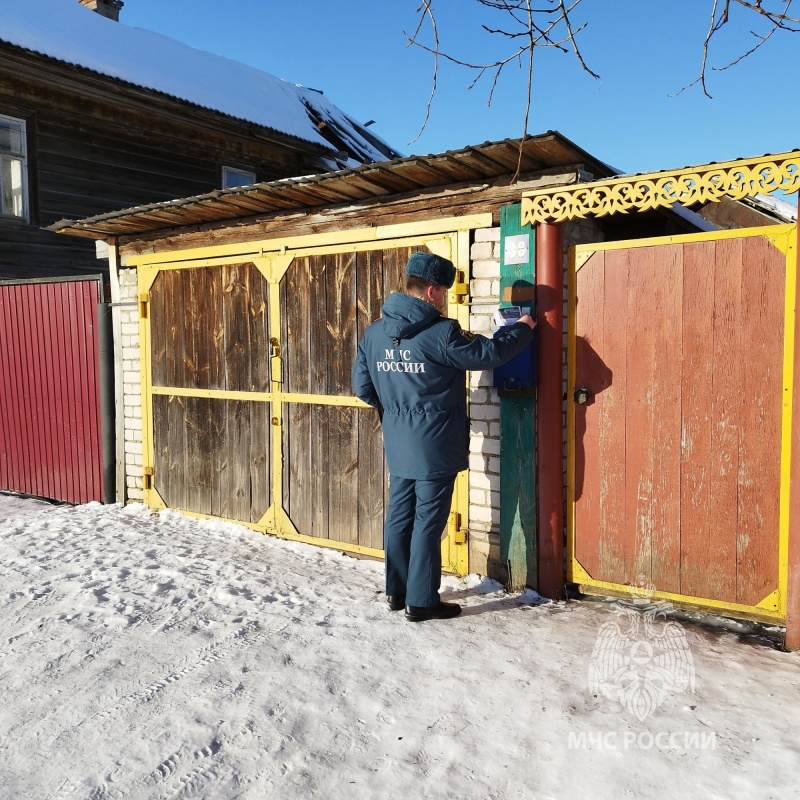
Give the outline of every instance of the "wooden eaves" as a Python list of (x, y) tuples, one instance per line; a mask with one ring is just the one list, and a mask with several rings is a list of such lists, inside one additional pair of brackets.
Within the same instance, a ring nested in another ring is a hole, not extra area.
[(614, 175), (612, 169), (555, 131), (520, 140), (507, 139), (426, 156), (417, 155), (316, 175), (281, 180), (224, 190), (217, 190), (197, 196), (150, 204), (103, 214), (79, 220), (62, 220), (49, 227), (53, 231), (96, 239), (143, 235), (178, 227), (210, 224), (288, 211), (302, 211), (343, 203), (357, 203), (409, 192), (443, 188), (456, 184), (485, 181), (516, 174), (518, 162), (521, 174), (578, 164), (598, 178)]

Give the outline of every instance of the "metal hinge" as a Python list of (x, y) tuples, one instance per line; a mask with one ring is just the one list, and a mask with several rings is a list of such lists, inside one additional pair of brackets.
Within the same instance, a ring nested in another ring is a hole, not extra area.
[(141, 319), (146, 319), (148, 316), (149, 292), (140, 294), (138, 299), (139, 305), (139, 315)]

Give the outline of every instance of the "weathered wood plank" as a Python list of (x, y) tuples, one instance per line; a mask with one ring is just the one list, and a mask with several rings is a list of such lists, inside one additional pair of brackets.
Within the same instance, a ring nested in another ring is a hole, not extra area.
[(325, 539), (329, 538), (329, 504), (331, 477), (329, 444), (332, 437), (329, 410), (330, 406), (310, 405), (310, 445), (309, 450), (310, 471), (309, 494), (300, 501), (309, 503), (310, 521), (309, 535)]
[(260, 392), (266, 392), (270, 390), (269, 337), (269, 286), (265, 278), (251, 263), (244, 266), (248, 274), (249, 302), (248, 310), (249, 346), (248, 350), (249, 362), (249, 383), (246, 390)]
[[(310, 392), (311, 328), (311, 283), (308, 259), (294, 259), (281, 282), (281, 306), (283, 310), (281, 351), (284, 363), (285, 391), (295, 393), (306, 393)], [(311, 525), (311, 457), (310, 408), (303, 404), (285, 404), (284, 409), (284, 421), (282, 436), (284, 458), (283, 485), (284, 509), (301, 534), (310, 535)]]
[(636, 250), (629, 263), (627, 362), (626, 431), (626, 570), (630, 583), (637, 584), (640, 580), (649, 581), (651, 577), (651, 557), (655, 523), (654, 504), (660, 501), (655, 492), (653, 482), (654, 443), (653, 438), (653, 419), (657, 411), (654, 390), (657, 350), (662, 344), (656, 341), (650, 318), (653, 312), (651, 287), (656, 278), (653, 247)]
[[(164, 283), (164, 295), (170, 299), (169, 308), (169, 315), (166, 321), (166, 384), (177, 387), (185, 385), (185, 368), (184, 359), (185, 345), (184, 282), (179, 270), (171, 270), (160, 273)], [(171, 396), (168, 400), (167, 413), (168, 420), (167, 467), (169, 472), (168, 485), (168, 496), (161, 496), (169, 507), (187, 510), (188, 502), (186, 472), (186, 411), (183, 398)]]
[(350, 375), (357, 348), (356, 303), (356, 253), (345, 253), (329, 257), (326, 273), (326, 307), (328, 342), (328, 377), (327, 394), (342, 396), (352, 396)]
[[(326, 287), (328, 270), (334, 268), (329, 255), (308, 258), (311, 279), (310, 304), (311, 311), (308, 321), (310, 336), (309, 371), (310, 377), (310, 390), (312, 394), (328, 394), (330, 382), (328, 369), (331, 353), (330, 338), (328, 332)], [(329, 538), (329, 504), (330, 482), (329, 444), (333, 434), (330, 417), (325, 407), (312, 406), (310, 422), (310, 441), (311, 489), (309, 499), (311, 506), (311, 535), (320, 538)]]
[(250, 521), (252, 513), (251, 485), (252, 481), (252, 468), (249, 456), (251, 448), (251, 409), (254, 404), (243, 401), (228, 401), (225, 410), (227, 421), (226, 431), (227, 439), (228, 462), (230, 474), (229, 518), (243, 521)]
[[(153, 386), (167, 386), (167, 338), (171, 315), (167, 311), (168, 306), (167, 291), (169, 287), (169, 272), (162, 271), (156, 278), (150, 290), (150, 373)], [(169, 433), (169, 404), (166, 397), (161, 398), (153, 397), (153, 486), (165, 502), (170, 495), (169, 482), (170, 478), (169, 463), (170, 438)]]
[(681, 342), (683, 278), (682, 249), (681, 245), (664, 245), (654, 249), (655, 265), (654, 281), (651, 285), (652, 297), (650, 320), (654, 330), (653, 377), (653, 475), (652, 518), (654, 522), (651, 543), (651, 580), (659, 590), (677, 593), (680, 589), (680, 507), (681, 365), (675, 354)]
[(199, 322), (197, 318), (195, 301), (194, 299), (195, 289), (193, 277), (195, 270), (180, 270), (175, 273), (180, 281), (182, 304), (182, 315), (176, 322), (182, 321), (184, 326), (183, 347), (180, 357), (179, 367), (181, 376), (180, 381), (174, 386), (185, 388), (193, 388), (199, 385), (197, 373), (197, 342)]
[[(358, 409), (356, 413), (358, 444), (358, 485), (357, 489), (358, 503), (358, 545), (383, 549), (384, 488), (385, 482), (382, 440), (379, 416), (376, 411), (369, 409)], [(358, 255), (357, 266), (357, 298), (356, 333), (358, 341), (362, 338), (367, 327), (380, 317), (383, 294), (383, 251), (368, 251)]]
[(150, 291), (149, 315), (150, 321), (150, 350), (151, 380), (153, 386), (166, 386), (167, 364), (167, 327), (168, 323), (167, 272), (163, 271), (156, 277)]
[(226, 389), (226, 374), (224, 356), (223, 285), (223, 267), (218, 266), (205, 269), (206, 279), (206, 318), (205, 322), (207, 333), (208, 382), (211, 389)]
[(708, 343), (712, 349), (711, 405), (710, 500), (710, 518), (713, 529), (713, 551), (704, 553), (704, 560), (717, 562), (717, 576), (724, 597), (734, 599), (736, 590), (737, 480), (739, 468), (739, 427), (741, 423), (742, 391), (741, 378), (741, 308), (742, 260), (741, 243), (734, 240), (723, 240), (714, 243), (712, 264), (714, 272), (713, 325), (712, 341)]
[[(574, 496), (576, 505), (575, 514), (575, 557), (593, 578), (602, 574), (600, 553), (602, 534), (600, 499), (606, 468), (600, 446), (602, 420), (600, 410), (605, 400), (602, 383), (602, 373), (598, 366), (606, 352), (603, 345), (604, 323), (604, 286), (607, 254), (600, 252), (594, 254), (577, 273), (577, 293), (579, 300), (575, 312), (575, 389), (586, 387), (590, 394), (590, 402), (582, 405), (574, 404)], [(574, 403), (574, 397), (568, 397), (567, 402)]]
[(212, 488), (210, 449), (215, 443), (213, 435), (210, 429), (211, 417), (210, 401), (204, 398), (184, 397), (183, 402), (186, 431), (185, 460), (186, 510), (204, 514), (212, 514), (212, 504), (211, 500)]
[(310, 316), (312, 312), (316, 315), (324, 315), (324, 307), (312, 306), (312, 300), (319, 301), (315, 293), (312, 299), (312, 287), (309, 258), (296, 258), (289, 267), (281, 285), (285, 290), (282, 306), (285, 310), (287, 324), (286, 337), (281, 344), (286, 366), (286, 391), (294, 393), (309, 393), (311, 389), (311, 370), (310, 366), (312, 349)]
[(600, 571), (614, 582), (626, 584), (624, 534), (626, 523), (625, 488), (625, 418), (627, 378), (626, 366), (627, 316), (627, 288), (630, 255), (625, 251), (611, 251), (606, 254), (604, 281), (603, 347), (601, 352), (593, 355), (598, 360), (597, 368), (602, 376), (599, 415), (600, 447), (603, 470), (600, 480), (599, 502), (600, 506)]
[(684, 246), (684, 271), (681, 393), (682, 399), (680, 525), (681, 537), (681, 592), (691, 596), (735, 600), (735, 570), (731, 572), (724, 548), (718, 547), (731, 533), (721, 530), (711, 516), (711, 462), (714, 318), (714, 295), (716, 272), (714, 242), (696, 242)]
[[(326, 326), (328, 350), (328, 369), (326, 394), (341, 396), (352, 396), (350, 375), (356, 349), (356, 253), (345, 253), (328, 257), (325, 275)], [(358, 540), (357, 501), (358, 477), (356, 470), (358, 459), (358, 435), (353, 409), (328, 407), (325, 414), (329, 443), (327, 502), (328, 508), (328, 534), (330, 538), (355, 544)]]
[(316, 256), (307, 258), (310, 281), (309, 285), (308, 312), (309, 339), (310, 347), (308, 356), (309, 390), (312, 394), (328, 394), (330, 385), (329, 366), (333, 353), (333, 349), (328, 328), (328, 301), (327, 284), (330, 272), (335, 271), (335, 256)]
[(250, 365), (249, 320), (249, 305), (247, 275), (242, 264), (232, 264), (223, 266), (223, 331), (225, 370), (225, 386), (230, 391), (247, 391), (250, 385), (249, 371)]
[(250, 408), (250, 445), (249, 449), (250, 463), (251, 503), (250, 522), (258, 522), (271, 505), (273, 496), (272, 485), (272, 468), (271, 445), (270, 404), (262, 402), (254, 402), (249, 404)]
[(326, 406), (320, 408), (326, 420), (327, 429), (330, 437), (327, 462), (328, 470), (327, 502), (328, 508), (328, 536), (332, 539), (353, 544), (358, 544), (358, 428), (356, 422), (356, 409), (344, 407)]
[(741, 241), (745, 268), (742, 275), (742, 334), (747, 367), (743, 374), (742, 390), (745, 398), (739, 442), (740, 456), (738, 477), (737, 598), (741, 603), (756, 604), (777, 588), (781, 445), (781, 428), (785, 277), (785, 256), (764, 238), (750, 237)]

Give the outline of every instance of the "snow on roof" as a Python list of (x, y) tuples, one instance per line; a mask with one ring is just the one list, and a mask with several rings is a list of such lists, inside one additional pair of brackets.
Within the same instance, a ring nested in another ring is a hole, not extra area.
[[(87, 10), (74, 0), (0, 0), (0, 40), (19, 47), (120, 80), (155, 91), (319, 145), (335, 152), (339, 150), (337, 139), (343, 141), (352, 158), (347, 160), (351, 165), (394, 157), (399, 154), (379, 138), (349, 117), (318, 92), (301, 87), (239, 62), (198, 49), (153, 32), (124, 25)], [(320, 119), (334, 130), (333, 142), (320, 131)]]
[(752, 197), (745, 198), (744, 202), (749, 205), (767, 213), (786, 223), (792, 223), (797, 221), (798, 217), (798, 210), (796, 206), (772, 195), (758, 194)]

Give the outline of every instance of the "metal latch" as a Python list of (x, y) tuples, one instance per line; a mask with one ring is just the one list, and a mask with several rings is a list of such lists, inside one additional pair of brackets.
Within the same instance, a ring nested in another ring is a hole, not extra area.
[(469, 288), (464, 271), (462, 270), (456, 270), (456, 279), (452, 290), (455, 296), (457, 304), (465, 303), (469, 293)]
[(271, 337), (269, 345), (270, 371), (270, 378), (272, 382), (279, 383), (282, 381), (282, 374), (280, 354), (281, 350), (279, 340), (275, 337)]
[(453, 538), (453, 542), (456, 544), (466, 544), (468, 537), (468, 533), (465, 529), (461, 528), (461, 514), (457, 512), (451, 512), (448, 519), (448, 532)]

